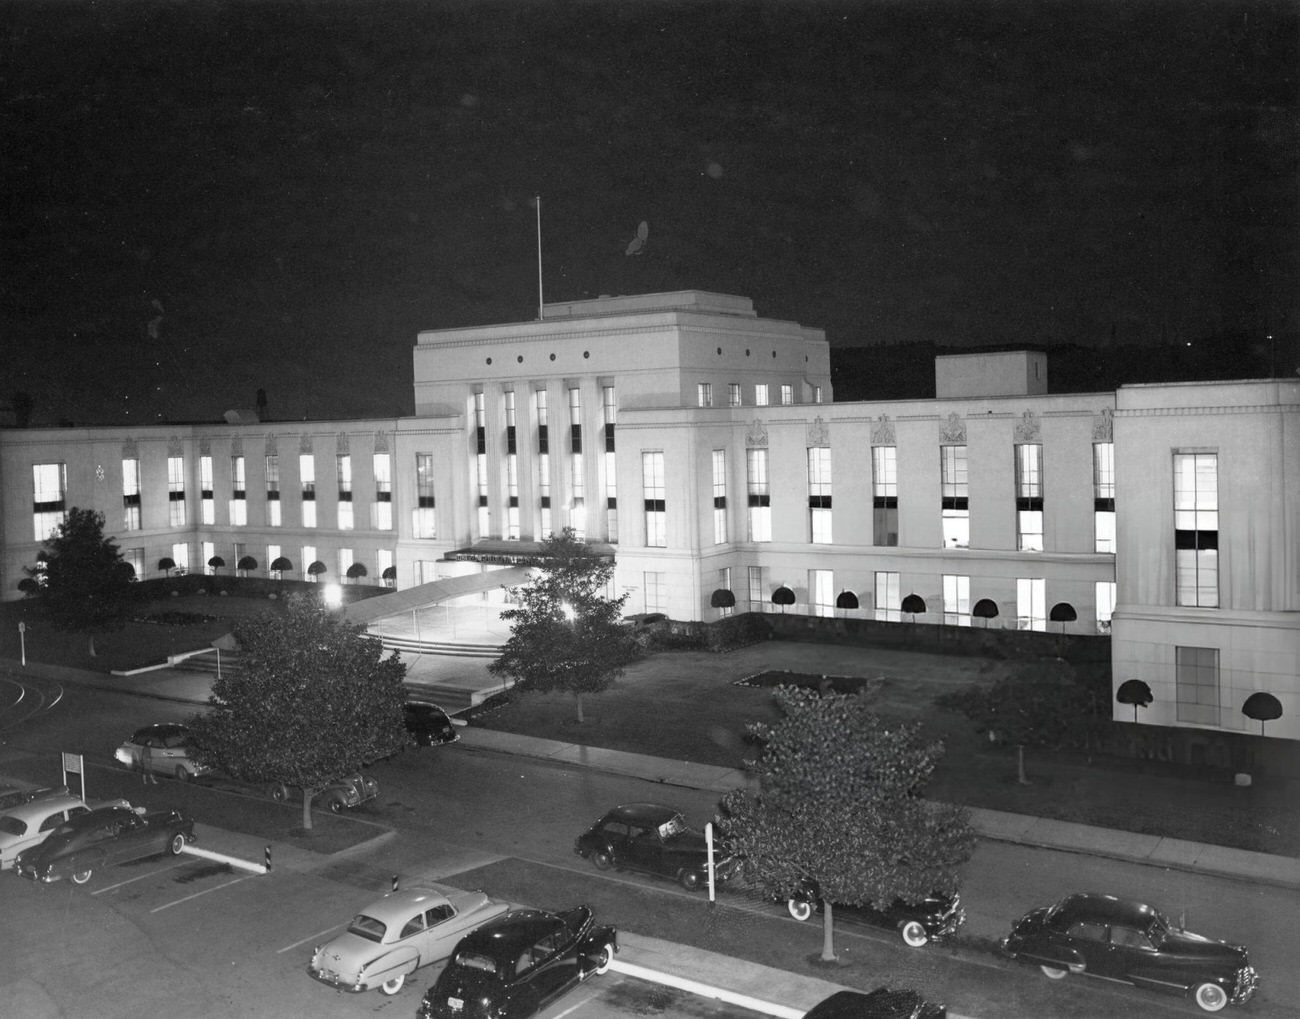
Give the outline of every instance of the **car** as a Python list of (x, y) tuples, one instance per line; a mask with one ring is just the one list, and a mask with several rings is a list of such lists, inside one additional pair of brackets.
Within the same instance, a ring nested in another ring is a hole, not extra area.
[(0, 813), (7, 812), (13, 808), (29, 802), (34, 799), (56, 793), (69, 793), (67, 785), (59, 787), (7, 786), (0, 790)]
[[(316, 795), (314, 802), (337, 814), (349, 809), (353, 809), (378, 797), (380, 788), (376, 779), (356, 773), (330, 780)], [(269, 796), (278, 802), (287, 802), (290, 798), (290, 788), (282, 783), (270, 783), (266, 788)]]
[(880, 987), (868, 992), (844, 990), (835, 993), (818, 1003), (804, 1015), (804, 1019), (946, 1019), (947, 1013), (946, 1006), (928, 1001), (915, 990)]
[(53, 832), (40, 844), (22, 851), (17, 857), (15, 869), (21, 876), (48, 883), (68, 877), (76, 884), (85, 884), (96, 870), (162, 853), (179, 854), (187, 843), (196, 840), (193, 819), (183, 811), (170, 809), (148, 812), (144, 809), (118, 805), (99, 808), (74, 816)]
[(314, 949), (308, 972), (315, 979), (350, 992), (360, 992), (376, 988), (386, 995), (398, 994), (409, 975), (418, 968), (446, 959), (463, 937), (482, 924), (507, 912), (508, 905), (491, 899), (481, 891), (465, 891), (433, 884), (423, 887), (390, 892), (370, 904), (354, 917), (343, 934)]
[[(867, 904), (857, 905), (833, 903), (834, 919), (856, 924), (897, 930), (905, 944), (914, 948), (951, 937), (964, 924), (966, 917), (959, 895), (934, 892), (918, 903), (910, 904), (898, 899), (885, 909), (877, 909)], [(794, 920), (805, 921), (824, 907), (815, 882), (808, 881), (796, 894), (787, 900), (787, 909)]]
[[(613, 808), (601, 817), (575, 841), (574, 852), (603, 870), (613, 867), (668, 877), (677, 881), (689, 891), (708, 885), (708, 852), (705, 837), (700, 831), (690, 828), (681, 812), (670, 806), (651, 803), (630, 803)], [(730, 875), (730, 861), (715, 857), (715, 883), (725, 882)]]
[[(0, 816), (0, 870), (12, 869), (19, 852), (39, 844), (71, 818), (90, 811), (91, 807), (82, 800), (63, 789), (43, 792), (22, 803), (7, 808)], [(127, 801), (116, 801), (123, 804)]]
[(426, 992), (416, 1016), (424, 1019), (527, 1019), (592, 975), (606, 973), (618, 949), (617, 931), (613, 925), (596, 925), (591, 908), (581, 905), (562, 912), (528, 909), (513, 910), (477, 929), (460, 942), (436, 981)]
[(1151, 905), (1106, 894), (1080, 893), (1068, 895), (1052, 906), (1034, 909), (1021, 918), (1000, 945), (1004, 953), (1015, 960), (1038, 965), (1047, 978), (1062, 979), (1071, 973), (1089, 975), (1161, 991), (1191, 996), (1202, 1010), (1212, 1012), (1250, 1000), (1258, 986), (1258, 975), (1249, 963), (1246, 949), (1182, 930)]
[(194, 758), (191, 729), (180, 723), (158, 723), (139, 728), (114, 751), (114, 759), (130, 769), (142, 768), (142, 761), (147, 761), (148, 770), (154, 773), (184, 781), (210, 772), (211, 768)]
[(441, 708), (434, 704), (416, 701), (407, 701), (404, 705), (404, 717), (406, 730), (413, 738), (417, 746), (430, 746), (446, 744), (459, 740), (459, 736), (451, 719)]

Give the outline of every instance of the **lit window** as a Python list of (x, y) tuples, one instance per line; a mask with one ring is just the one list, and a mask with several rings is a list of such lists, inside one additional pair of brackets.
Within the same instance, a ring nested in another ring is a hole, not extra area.
[(737, 383), (730, 383), (728, 386), (728, 405), (731, 407), (738, 407), (742, 405), (741, 385)]
[(243, 526), (247, 524), (247, 503), (245, 481), (245, 458), (241, 455), (230, 457), (231, 493), (231, 498), (229, 503), (230, 523), (235, 526)]
[(1044, 545), (1043, 520), (1042, 446), (1038, 444), (1016, 444), (1015, 449), (1017, 495), (1017, 527), (1018, 551), (1043, 551)]
[(1115, 493), (1114, 445), (1110, 442), (1093, 444), (1094, 514), (1094, 548), (1096, 552), (1111, 553), (1116, 552)]
[(711, 383), (699, 383), (697, 386), (697, 403), (699, 407), (711, 407), (713, 402), (712, 397), (712, 387)]
[(664, 467), (664, 455), (662, 451), (642, 452), (643, 493), (646, 531), (646, 545), (653, 547), (666, 547), (666, 505)]
[[(718, 585), (719, 590), (731, 591), (731, 571), (730, 567), (724, 567), (719, 570)], [(735, 611), (734, 605), (732, 606), (723, 606), (719, 607), (719, 612), (722, 617), (732, 616)]]
[(185, 491), (185, 470), (183, 457), (168, 457), (167, 463), (168, 467), (169, 523), (171, 527), (181, 527), (186, 525)]
[(1041, 631), (1045, 632), (1047, 620), (1046, 606), (1045, 579), (1039, 578), (1017, 578), (1017, 625), (1019, 629)]
[(769, 403), (769, 386), (766, 384), (755, 384), (755, 406), (767, 406)]
[(338, 484), (338, 530), (350, 530), (354, 528), (352, 467), (350, 454), (337, 454), (336, 459), (336, 473)]
[(602, 399), (605, 434), (604, 470), (606, 515), (606, 540), (611, 543), (618, 543), (617, 483), (617, 466), (615, 452), (615, 432), (617, 421), (617, 405), (615, 399), (615, 390), (613, 386), (605, 386), (602, 390)]
[(873, 543), (878, 546), (897, 546), (899, 539), (898, 503), (897, 490), (897, 452), (895, 446), (874, 446), (872, 450), (873, 480)]
[(1175, 665), (1177, 712), (1177, 721), (1195, 724), (1220, 725), (1219, 652), (1217, 648), (1193, 647), (1175, 647)]
[(747, 593), (751, 611), (767, 611), (768, 602), (766, 596), (764, 579), (763, 575), (764, 571), (762, 567), (750, 566), (747, 570)]
[(782, 384), (780, 387), (780, 399), (781, 405), (786, 406), (793, 404), (793, 386), (789, 384)]
[(760, 448), (753, 448), (746, 450), (748, 511), (748, 540), (752, 542), (771, 542), (771, 518), (770, 495), (768, 476), (768, 450)]
[(811, 447), (807, 450), (809, 497), (810, 534), (812, 543), (827, 544), (832, 543), (832, 479), (831, 450), (827, 447)]
[(268, 512), (268, 526), (280, 526), (282, 522), (281, 513), (279, 464), (278, 455), (268, 455), (265, 459), (266, 493)]
[(123, 530), (130, 531), (141, 529), (140, 461), (134, 458), (122, 459), (123, 491)]
[(727, 513), (727, 478), (726, 451), (721, 449), (712, 450), (712, 471), (714, 544), (721, 544), (728, 541)]
[(1112, 581), (1103, 581), (1095, 583), (1095, 599), (1097, 632), (1103, 634), (1109, 634), (1111, 630), (1111, 621), (1116, 602), (1117, 583)]
[(200, 459), (201, 518), (204, 525), (215, 525), (214, 477), (213, 459), (210, 455), (202, 455)]
[(827, 570), (810, 570), (809, 575), (809, 583), (811, 607), (814, 615), (825, 617), (835, 617), (835, 597), (833, 575), (833, 571)]
[(971, 626), (970, 605), (970, 576), (954, 575), (943, 575), (943, 600), (944, 622), (950, 625)]
[(393, 526), (392, 507), (392, 467), (391, 455), (386, 452), (373, 453), (372, 466), (375, 484), (375, 499), (372, 505), (372, 527), (378, 530), (391, 530)]
[(967, 447), (963, 445), (944, 445), (939, 448), (941, 453), (942, 521), (943, 544), (945, 548), (969, 548), (969, 510), (967, 464)]
[(1219, 530), (1217, 488), (1217, 455), (1213, 453), (1174, 454), (1174, 503), (1176, 604), (1180, 606), (1215, 607), (1219, 606), (1218, 587), (1218, 556)]
[(665, 574), (658, 572), (645, 572), (644, 575), (645, 613), (666, 613), (666, 591)]
[(299, 455), (299, 469), (301, 488), (302, 512), (302, 526), (307, 527), (316, 527), (316, 520), (315, 463), (313, 454), (308, 453)]
[(436, 525), (432, 454), (424, 453), (416, 453), (417, 506), (415, 513), (414, 530), (417, 538), (430, 539), (436, 538)]
[(879, 621), (901, 621), (901, 578), (898, 572), (875, 572), (874, 577), (875, 619)]

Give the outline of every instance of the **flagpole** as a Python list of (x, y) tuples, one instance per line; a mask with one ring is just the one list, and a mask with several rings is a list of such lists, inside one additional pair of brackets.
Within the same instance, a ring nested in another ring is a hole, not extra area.
[(540, 214), (540, 195), (536, 195), (537, 242), (538, 274), (538, 290), (539, 320), (544, 319), (543, 278), (542, 267), (541, 227)]

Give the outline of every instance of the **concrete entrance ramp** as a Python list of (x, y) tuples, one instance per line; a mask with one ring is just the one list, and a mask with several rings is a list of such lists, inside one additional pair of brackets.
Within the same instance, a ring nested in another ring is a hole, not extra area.
[(368, 625), (383, 618), (408, 614), (419, 609), (465, 596), (499, 588), (520, 586), (530, 577), (530, 567), (506, 567), (488, 571), (447, 578), (349, 604), (343, 608), (343, 616), (350, 623)]

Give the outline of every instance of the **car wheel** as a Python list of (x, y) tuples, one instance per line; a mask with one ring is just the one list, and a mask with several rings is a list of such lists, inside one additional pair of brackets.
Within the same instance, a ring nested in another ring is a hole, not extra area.
[(181, 833), (176, 833), (171, 839), (168, 845), (168, 850), (171, 855), (179, 855), (182, 851), (186, 843), (185, 836)]
[(603, 974), (608, 971), (613, 960), (615, 953), (614, 946), (610, 943), (606, 943), (597, 954), (594, 961), (596, 963), (594, 971), (597, 974)]
[(612, 858), (609, 852), (603, 850), (599, 850), (591, 854), (591, 861), (598, 870), (607, 870), (612, 866), (613, 862)]
[(380, 991), (386, 995), (395, 995), (401, 990), (405, 983), (406, 975), (401, 974), (384, 981), (380, 986)]
[[(93, 868), (87, 867), (83, 869), (74, 870), (71, 875), (71, 879), (74, 884), (82, 885), (89, 881), (93, 872)], [(77, 866), (80, 867), (79, 863)]]
[(1041, 964), (1040, 969), (1044, 975), (1050, 979), (1055, 980), (1064, 979), (1068, 974), (1068, 969), (1055, 967)]
[(178, 766), (175, 771), (174, 778), (179, 781), (184, 782), (189, 780), (190, 775), (187, 769), (183, 766)]
[(694, 891), (698, 889), (702, 883), (699, 875), (696, 871), (683, 868), (678, 875), (678, 881), (681, 886), (688, 891)]
[(1199, 985), (1195, 988), (1194, 997), (1197, 1005), (1203, 1010), (1210, 1012), (1217, 1012), (1225, 1008), (1228, 1002), (1228, 996), (1222, 987), (1217, 984), (1207, 982)]
[(803, 899), (792, 898), (787, 901), (787, 909), (792, 918), (798, 921), (803, 922), (808, 920), (812, 916), (813, 910), (812, 904), (808, 901)]
[(269, 797), (277, 802), (285, 802), (288, 798), (288, 788), (282, 783), (273, 783), (268, 788)]
[(345, 804), (339, 797), (331, 797), (327, 802), (328, 809), (335, 814), (342, 814), (346, 808)]
[(923, 925), (917, 921), (908, 921), (901, 926), (900, 931), (903, 941), (910, 947), (917, 948), (926, 945), (930, 939)]

